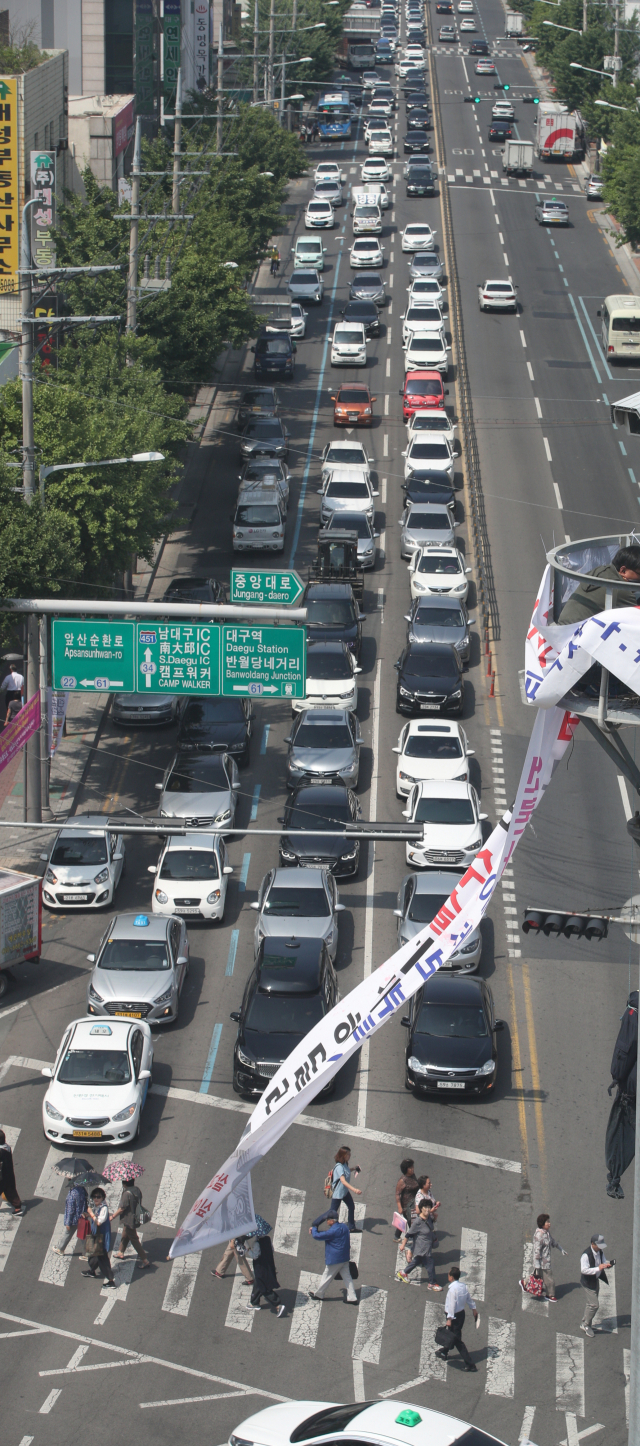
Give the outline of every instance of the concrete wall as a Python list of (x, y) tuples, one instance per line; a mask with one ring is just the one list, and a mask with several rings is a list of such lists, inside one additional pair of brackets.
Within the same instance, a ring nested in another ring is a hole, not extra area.
[(82, 0), (82, 80), (81, 93), (88, 95), (105, 93), (104, 0)]
[[(59, 141), (67, 138), (68, 60), (67, 51), (53, 51), (43, 63), (21, 77), (22, 107), (22, 139), (23, 161), (21, 180), (21, 206), (28, 196), (30, 153), (32, 149), (57, 147)], [(66, 152), (62, 149), (57, 160), (57, 186), (60, 191), (66, 184)]]

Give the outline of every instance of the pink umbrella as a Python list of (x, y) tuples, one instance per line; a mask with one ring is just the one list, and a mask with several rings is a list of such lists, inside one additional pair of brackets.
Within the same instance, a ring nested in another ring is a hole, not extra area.
[(141, 1176), (144, 1172), (144, 1167), (137, 1163), (119, 1160), (105, 1166), (103, 1173), (104, 1178), (111, 1181), (122, 1180), (130, 1180)]

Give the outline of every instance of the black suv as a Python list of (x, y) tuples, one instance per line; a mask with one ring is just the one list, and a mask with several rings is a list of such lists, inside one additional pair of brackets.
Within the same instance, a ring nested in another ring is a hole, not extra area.
[(254, 372), (256, 376), (272, 373), (281, 375), (287, 378), (292, 378), (294, 373), (294, 355), (296, 351), (296, 346), (289, 335), (283, 332), (271, 332), (265, 327), (260, 330), (255, 346), (250, 349), (255, 354), (254, 367)]
[(187, 701), (182, 711), (176, 746), (182, 750), (198, 752), (222, 751), (230, 753), (240, 767), (249, 764), (253, 711), (252, 705), (246, 700), (230, 698), (192, 698)]
[(342, 309), (341, 314), (346, 321), (360, 323), (364, 326), (366, 337), (380, 336), (380, 323), (378, 307), (374, 301), (353, 299), (349, 301), (346, 306)]
[(361, 624), (364, 616), (360, 611), (349, 583), (308, 583), (301, 604), (307, 608), (307, 642), (343, 641), (358, 662), (360, 656), (362, 636)]
[(488, 42), (479, 40), (472, 42), (469, 47), (468, 52), (469, 55), (480, 56), (490, 56), (490, 48)]
[[(325, 941), (312, 938), (267, 938), (261, 942), (254, 969), (245, 988), (241, 1009), (231, 1013), (230, 1018), (238, 1024), (233, 1063), (233, 1089), (238, 1094), (252, 1096), (261, 1095), (282, 1063), (302, 1039), (338, 1003), (339, 995), (337, 977)], [(330, 1094), (336, 1082), (333, 1078), (321, 1093)]]

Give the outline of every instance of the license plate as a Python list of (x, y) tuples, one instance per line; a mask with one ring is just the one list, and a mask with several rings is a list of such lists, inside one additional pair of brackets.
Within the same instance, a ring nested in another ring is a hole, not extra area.
[(348, 419), (349, 421), (356, 422), (358, 421), (358, 414), (349, 414)]
[(86, 901), (88, 898), (88, 893), (77, 893), (73, 894), (63, 894), (63, 902), (71, 902), (69, 903)]
[(89, 1130), (77, 1130), (73, 1129), (73, 1137), (98, 1139), (102, 1138), (102, 1131), (100, 1130), (93, 1131)]
[(444, 1081), (438, 1081), (438, 1088), (447, 1089), (464, 1090), (466, 1085), (462, 1082)]
[(130, 1017), (139, 1019), (142, 1018), (142, 1012), (140, 1011), (136, 1012), (132, 1011), (114, 1011), (114, 1017), (123, 1017), (130, 1018)]
[(421, 710), (433, 710), (438, 709), (440, 705), (436, 703), (421, 703), (420, 706)]
[(176, 912), (181, 915), (194, 914), (198, 914), (201, 912), (199, 907), (185, 906), (176, 906)]

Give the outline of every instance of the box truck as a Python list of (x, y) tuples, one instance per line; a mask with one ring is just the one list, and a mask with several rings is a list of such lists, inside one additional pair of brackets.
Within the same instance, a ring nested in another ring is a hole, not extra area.
[(586, 127), (579, 111), (570, 113), (567, 107), (558, 102), (541, 102), (536, 111), (536, 153), (538, 157), (549, 160), (557, 158), (568, 162), (580, 159), (584, 152), (586, 137)]
[(14, 964), (30, 960), (37, 963), (41, 952), (41, 882), (39, 878), (16, 871), (2, 868), (0, 872), (0, 999), (8, 989), (8, 979), (4, 972)]
[(507, 11), (505, 18), (505, 37), (518, 36), (524, 34), (524, 18), (521, 13), (513, 11)]
[(512, 174), (531, 175), (533, 166), (534, 147), (533, 141), (525, 141), (517, 139), (507, 140), (502, 150), (502, 171), (508, 175)]

